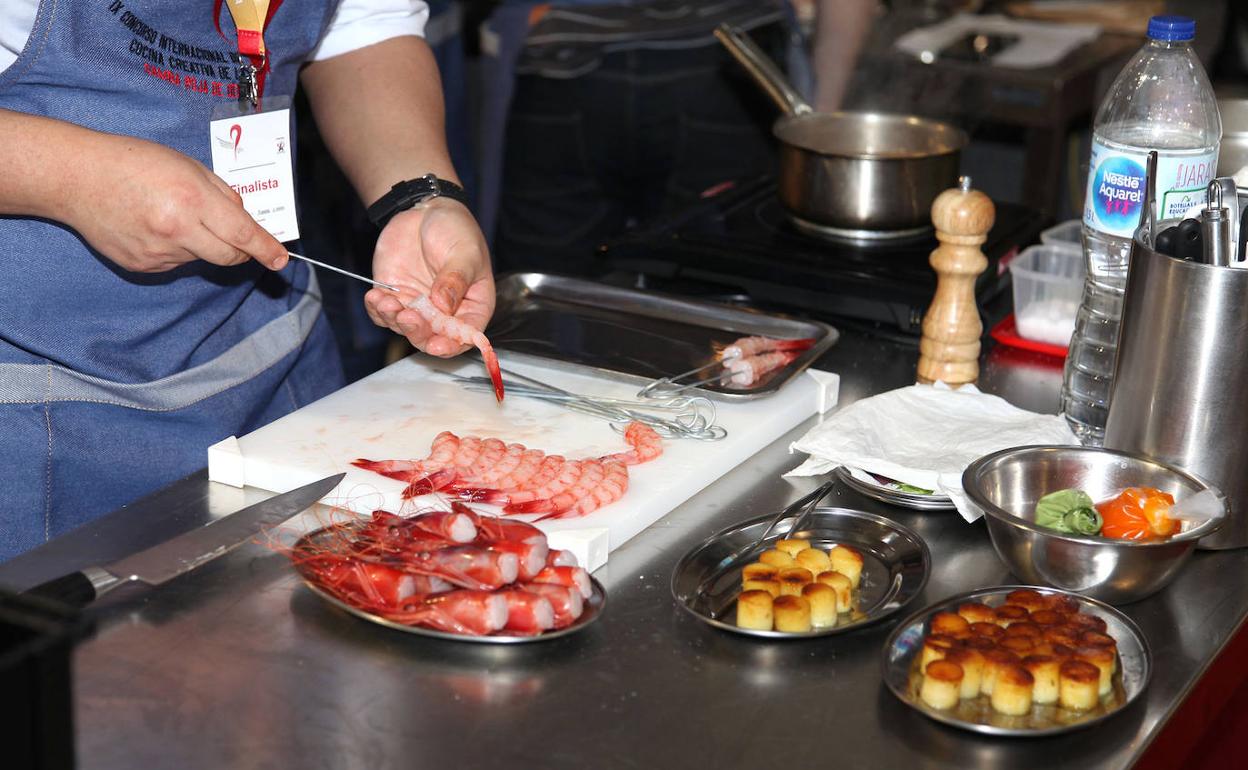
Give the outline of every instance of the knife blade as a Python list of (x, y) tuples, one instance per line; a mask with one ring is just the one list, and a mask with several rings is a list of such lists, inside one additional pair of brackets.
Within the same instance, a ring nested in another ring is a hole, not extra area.
[(27, 590), (26, 594), (41, 596), (81, 608), (120, 585), (130, 582), (141, 582), (151, 586), (158, 586), (230, 551), (254, 537), (283, 523), (309, 507), (334, 489), (346, 475), (340, 473), (272, 497), (139, 552), (102, 566), (93, 566), (53, 579)]

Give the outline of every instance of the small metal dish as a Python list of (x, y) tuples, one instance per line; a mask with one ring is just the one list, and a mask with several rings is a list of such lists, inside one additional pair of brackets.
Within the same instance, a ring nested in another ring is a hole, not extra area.
[(884, 485), (871, 483), (857, 477), (846, 466), (839, 466), (835, 471), (839, 480), (860, 494), (887, 504), (923, 511), (953, 510), (955, 506), (948, 496), (935, 493), (928, 495), (909, 493), (893, 489)]
[[(306, 586), (316, 595), (330, 604), (354, 616), (391, 629), (421, 636), (453, 641), (487, 644), (518, 644), (547, 641), (569, 635), (583, 630), (599, 618), (605, 609), (606, 593), (600, 582), (591, 576), (592, 595), (584, 602), (582, 615), (569, 626), (537, 635), (507, 635), (500, 632), (492, 635), (476, 636), (450, 633), (422, 627), (401, 624), (353, 606), (337, 598), (320, 588), (300, 564), (294, 563), (295, 568)], [(292, 548), (296, 552), (311, 545), (327, 535), (330, 528), (326, 527), (303, 535)], [(338, 531), (334, 536), (342, 537)]]
[(857, 549), (863, 555), (864, 566), (855, 611), (842, 615), (838, 625), (799, 633), (738, 628), (733, 621), (736, 594), (740, 591), (741, 570), (749, 561), (744, 557), (774, 518), (774, 513), (756, 517), (718, 532), (683, 556), (674, 569), (670, 591), (679, 606), (700, 620), (716, 628), (748, 636), (770, 639), (799, 639), (826, 636), (852, 630), (883, 620), (909, 603), (922, 591), (930, 572), (931, 557), (925, 542), (912, 530), (886, 518), (862, 511), (832, 507), (815, 508), (803, 530), (789, 533), (792, 517), (782, 520), (768, 543), (781, 538), (808, 538), (814, 547), (828, 548), (837, 543)]
[[(1146, 688), (1152, 673), (1152, 653), (1142, 631), (1127, 616), (1105, 603), (1076, 594), (1040, 586), (1008, 585), (977, 590), (954, 596), (920, 610), (898, 624), (884, 644), (882, 666), (885, 685), (904, 703), (933, 720), (978, 733), (1001, 736), (1026, 737), (1050, 736), (1092, 726), (1130, 706)], [(1119, 670), (1115, 675), (1114, 691), (1096, 708), (1081, 714), (1054, 706), (1033, 706), (1030, 714), (1016, 717), (1000, 714), (965, 700), (957, 707), (946, 710), (933, 709), (920, 699), (917, 657), (925, 637), (929, 618), (937, 612), (954, 611), (962, 603), (974, 601), (995, 605), (1010, 592), (1019, 589), (1032, 589), (1044, 594), (1068, 595), (1079, 603), (1081, 612), (1101, 617), (1107, 624), (1107, 633), (1116, 640), (1119, 658)]]
[(1092, 536), (1067, 535), (1035, 524), (1035, 502), (1048, 493), (1071, 488), (1081, 489), (1098, 502), (1111, 498), (1129, 486), (1155, 487), (1180, 499), (1209, 488), (1204, 481), (1177, 468), (1140, 455), (1100, 448), (1071, 446), (1027, 446), (1003, 450), (975, 460), (965, 470), (962, 482), (969, 502), (983, 511), (995, 550), (1011, 572), (1026, 582), (1047, 584), (1114, 604), (1123, 604), (1143, 599), (1168, 585), (1194, 551), (1198, 540), (1219, 528), (1224, 518), (1214, 518), (1164, 540), (1123, 540)]

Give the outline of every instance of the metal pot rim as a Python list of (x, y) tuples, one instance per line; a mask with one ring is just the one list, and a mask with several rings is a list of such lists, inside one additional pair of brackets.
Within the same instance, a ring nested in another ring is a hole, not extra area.
[[(773, 124), (772, 133), (784, 146), (824, 157), (857, 160), (898, 161), (911, 161), (959, 154), (969, 143), (969, 136), (964, 130), (953, 124), (912, 114), (854, 111), (837, 111), (781, 115)], [(848, 152), (829, 152), (806, 146), (802, 143), (781, 137), (780, 132), (783, 126), (807, 122), (884, 123), (902, 123), (916, 126), (935, 133), (948, 134), (948, 148), (936, 152), (924, 151)]]
[(1000, 450), (984, 456), (972, 462), (963, 473), (962, 484), (965, 495), (985, 514), (1008, 525), (1059, 540), (1095, 546), (1109, 545), (1128, 548), (1157, 548), (1190, 541), (1194, 545), (1197, 540), (1216, 531), (1224, 523), (1226, 515), (1207, 521), (1196, 527), (1166, 539), (1137, 541), (1090, 536), (1071, 535), (1037, 525), (1006, 510), (986, 499), (972, 482), (985, 467), (1004, 457), (1025, 451), (1036, 452), (1077, 451), (1098, 454), (1110, 454), (1153, 465), (1165, 469), (1203, 489), (1211, 489), (1223, 498), (1225, 511), (1225, 498), (1220, 491), (1198, 477), (1174, 466), (1140, 454), (1111, 449), (1068, 445), (1028, 445)]

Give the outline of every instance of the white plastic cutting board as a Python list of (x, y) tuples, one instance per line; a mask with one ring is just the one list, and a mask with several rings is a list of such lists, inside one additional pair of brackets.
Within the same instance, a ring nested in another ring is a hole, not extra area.
[[(607, 422), (529, 398), (509, 397), (499, 406), (491, 393), (470, 392), (445, 373), (484, 374), (480, 363), (462, 358), (451, 362), (415, 354), (243, 437), (229, 439), (209, 448), (209, 475), (212, 480), (282, 492), (337, 472), (348, 471), (345, 479), (323, 502), (366, 515), (377, 508), (403, 512), (446, 506), (435, 495), (402, 502), (400, 482), (349, 465), (355, 459), (425, 458), (435, 434), (447, 429), (459, 435), (492, 437), (576, 459), (623, 451), (629, 448)], [(664, 455), (651, 462), (629, 468), (630, 486), (623, 499), (583, 517), (541, 523), (553, 547), (571, 549), (590, 570), (604, 564), (607, 554), (805, 419), (836, 399), (835, 375), (814, 373), (798, 377), (770, 397), (739, 403), (716, 402), (718, 421), (729, 433), (719, 442), (685, 440), (664, 442)], [(638, 387), (597, 376), (527, 365), (508, 359), (504, 367), (578, 394), (632, 398)], [(486, 512), (497, 512), (491, 506), (477, 506)], [(834, 381), (821, 385), (815, 377)]]

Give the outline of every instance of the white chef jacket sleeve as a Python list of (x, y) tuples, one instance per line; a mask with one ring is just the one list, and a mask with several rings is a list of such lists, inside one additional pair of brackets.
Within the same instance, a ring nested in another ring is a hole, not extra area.
[(424, 36), (425, 26), (429, 16), (429, 6), (421, 0), (342, 0), (325, 35), (311, 56), (311, 60), (322, 60), (350, 52), (392, 38), (407, 35)]

